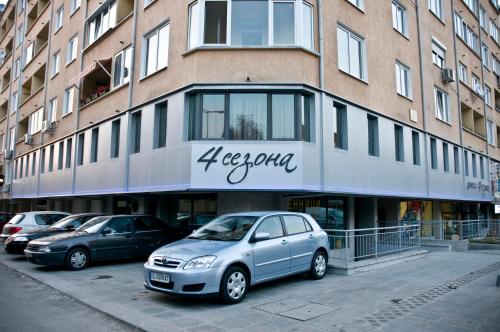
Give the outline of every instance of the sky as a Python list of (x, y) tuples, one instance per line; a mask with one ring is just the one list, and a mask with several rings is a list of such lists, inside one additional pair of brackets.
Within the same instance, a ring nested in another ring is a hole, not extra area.
[(0, 4), (6, 4), (7, 0), (0, 0)]

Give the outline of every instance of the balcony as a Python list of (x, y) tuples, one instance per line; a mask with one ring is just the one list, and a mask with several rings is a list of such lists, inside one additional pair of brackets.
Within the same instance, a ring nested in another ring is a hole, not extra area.
[(7, 115), (8, 111), (8, 100), (5, 100), (0, 106), (0, 120), (4, 119)]
[(10, 12), (6, 19), (0, 27), (0, 40), (2, 40), (8, 32), (9, 32), (13, 25), (15, 20), (15, 11), (14, 9), (10, 11)]
[(50, 0), (38, 0), (38, 1), (32, 8), (28, 14), (26, 24), (27, 22), (27, 25), (26, 32), (28, 32), (37, 20), (43, 13), (48, 6), (50, 2)]
[(20, 106), (24, 103), (30, 98), (36, 94), (39, 90), (43, 89), (44, 85), (45, 73), (46, 69), (46, 65), (43, 65), (34, 75), (27, 79), (25, 83), (22, 86), (22, 92), (20, 98)]
[(31, 53), (32, 54), (27, 54), (27, 57), (25, 67), (27, 67), (42, 50), (48, 45), (49, 29), (49, 23), (48, 22), (36, 36), (33, 42), (32, 47)]
[(4, 75), (1, 80), (1, 92), (2, 92), (10, 85), (11, 73), (11, 69), (9, 69)]
[(11, 38), (7, 43), (4, 49), (2, 50), (5, 52), (3, 57), (0, 58), (0, 66), (1, 66), (5, 63), (12, 53), (13, 47), (13, 38)]
[(112, 63), (111, 58), (107, 60), (103, 60), (96, 62), (97, 64), (94, 70), (84, 77), (81, 86), (80, 101), (79, 106), (83, 107), (96, 100), (104, 96), (110, 92), (111, 82), (111, 75), (110, 77)]
[(472, 133), (483, 138), (486, 137), (484, 117), (481, 113), (477, 112), (462, 102), (461, 104), (462, 122), (463, 128)]

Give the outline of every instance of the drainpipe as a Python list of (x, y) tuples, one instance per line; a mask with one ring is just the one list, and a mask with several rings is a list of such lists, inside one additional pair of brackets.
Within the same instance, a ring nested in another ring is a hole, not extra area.
[(325, 191), (324, 158), (324, 123), (323, 119), (324, 115), (324, 100), (326, 97), (324, 90), (324, 47), (323, 24), (323, 0), (318, 0), (318, 28), (319, 50), (320, 55), (319, 70), (319, 79), (321, 95), (320, 99), (319, 122), (319, 133), (320, 137), (319, 141), (320, 159), (320, 165), (319, 169), (320, 173), (320, 185), (323, 192)]

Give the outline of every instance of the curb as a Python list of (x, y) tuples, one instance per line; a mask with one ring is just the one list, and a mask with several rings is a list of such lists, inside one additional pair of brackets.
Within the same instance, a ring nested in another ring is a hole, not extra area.
[(0, 261), (0, 265), (1, 265), (7, 268), (28, 278), (35, 282), (43, 285), (65, 296), (70, 298), (76, 302), (92, 310), (96, 311), (109, 318), (119, 322), (120, 324), (125, 325), (138, 332), (148, 332), (140, 327), (111, 314), (80, 300), (72, 295), (58, 289), (32, 276), (18, 270)]

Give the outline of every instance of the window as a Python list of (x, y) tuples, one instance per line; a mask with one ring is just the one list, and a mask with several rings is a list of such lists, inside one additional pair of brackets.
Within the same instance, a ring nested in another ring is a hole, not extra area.
[(482, 64), (485, 68), (489, 69), (490, 68), (489, 53), (489, 49), (487, 45), (483, 43), (482, 42), (481, 51), (481, 58)]
[(147, 36), (145, 38), (145, 53), (144, 76), (148, 76), (157, 71), (167, 67), (168, 63), (169, 35), (169, 31), (170, 27), (168, 24), (159, 28)]
[(269, 37), (269, 14), (268, 1), (245, 0), (243, 1), (232, 1), (231, 26), (231, 31), (232, 45), (245, 46), (261, 46), (269, 44), (268, 35)]
[(93, 128), (91, 134), (91, 149), (90, 162), (93, 163), (97, 162), (98, 158), (98, 150), (99, 132), (99, 128)]
[(25, 173), (25, 177), (28, 177), (29, 175), (29, 167), (30, 159), (30, 155), (28, 155), (30, 154), (26, 155), (26, 162)]
[(140, 152), (141, 134), (141, 115), (142, 117), (141, 111), (139, 111), (131, 114), (131, 130), (132, 134), (131, 141), (132, 142), (130, 147), (131, 149), (130, 153), (136, 153)]
[(80, 0), (70, 0), (70, 11), (72, 15), (80, 6)]
[(112, 1), (107, 4), (99, 8), (99, 12), (95, 14), (88, 20), (87, 27), (88, 34), (87, 45), (91, 44), (105, 33), (111, 28), (115, 26), (117, 14), (116, 1)]
[(167, 119), (167, 101), (159, 104), (155, 105), (154, 129), (153, 148), (162, 148), (166, 146)]
[(5, 134), (0, 134), (0, 153), (3, 153), (4, 147), (5, 145), (6, 147), (5, 140)]
[(397, 93), (404, 96), (408, 98), (411, 98), (411, 80), (410, 69), (404, 65), (398, 62), (395, 63), (396, 79)]
[(466, 45), (470, 47), (474, 52), (479, 53), (480, 46), (479, 45), (479, 40), (477, 35), (471, 27), (467, 25), (467, 23), (455, 12), (455, 31), (456, 35), (460, 37), (464, 41)]
[(14, 65), (14, 79), (16, 79), (18, 78), (20, 74), (21, 64), (20, 58), (19, 58), (15, 60)]
[(160, 231), (163, 230), (161, 226), (162, 222), (156, 220), (155, 218), (143, 216), (140, 216), (135, 218), (134, 222), (135, 228), (135, 232), (145, 232), (156, 231)]
[(16, 47), (20, 45), (23, 41), (24, 37), (24, 33), (23, 24), (22, 24), (17, 28), (16, 35), (16, 39), (15, 37), (16, 43)]
[(487, 33), (488, 33), (487, 28), (487, 15), (485, 10), (481, 5), (479, 13), (479, 19), (481, 28)]
[(309, 4), (303, 1), (302, 6), (302, 46), (307, 49), (314, 50), (313, 16), (313, 7)]
[(128, 48), (120, 52), (114, 57), (113, 72), (113, 86), (115, 87), (120, 86), (129, 82), (130, 78), (130, 73), (132, 57), (132, 48), (128, 46)]
[(269, 239), (278, 238), (284, 236), (281, 220), (279, 216), (271, 216), (262, 221), (258, 227), (255, 233), (268, 233), (269, 235)]
[(392, 5), (392, 10), (393, 28), (400, 32), (402, 34), (406, 36), (408, 33), (407, 15), (407, 11), (405, 7), (404, 7), (398, 2), (393, 0)]
[(190, 116), (189, 121), (190, 139), (215, 139), (238, 140), (299, 140), (310, 141), (310, 114), (314, 99), (310, 96), (291, 92), (271, 93), (260, 92), (256, 93), (245, 93), (200, 93), (189, 96), (189, 108)]
[(368, 124), (368, 154), (371, 156), (379, 156), (379, 144), (378, 123), (378, 118), (374, 116), (368, 114), (367, 116)]
[(477, 94), (478, 88), (481, 88), (481, 82), (479, 77), (474, 74), (472, 74), (472, 88)]
[(339, 105), (333, 104), (336, 109), (336, 131), (334, 134), (334, 144), (335, 148), (346, 150), (348, 149), (348, 136), (347, 107), (343, 105)]
[(63, 161), (64, 145), (64, 141), (60, 141), (62, 142), (59, 142), (58, 155), (58, 164), (57, 168), (58, 170), (62, 170), (63, 168)]
[(71, 87), (65, 90), (64, 98), (63, 111), (63, 116), (67, 114), (72, 113), (73, 109), (74, 99), (74, 89), (75, 88)]
[(273, 44), (278, 45), (295, 45), (295, 26), (294, 7), (295, 3), (293, 1), (289, 2), (283, 2), (273, 1)]
[(17, 91), (12, 93), (12, 98), (11, 109), (11, 113), (13, 113), (17, 111), (19, 100), (18, 92)]
[(110, 158), (117, 158), (119, 157), (120, 145), (120, 129), (121, 121), (119, 118), (118, 120), (114, 120), (112, 123), (111, 138), (111, 143)]
[(135, 218), (125, 217), (116, 217), (118, 218), (113, 218), (109, 221), (104, 229), (106, 231), (111, 231), (111, 234), (116, 234), (131, 233), (132, 231), (132, 224)]
[(435, 14), (439, 19), (443, 20), (443, 15), (442, 0), (428, 0), (428, 6), (429, 10)]
[[(24, 159), (22, 156), (19, 160), (19, 178), (22, 178), (23, 176), (23, 172), (24, 166), (23, 168)], [(16, 168), (16, 174), (17, 172), (17, 166)], [(16, 161), (17, 163), (17, 160)]]
[(227, 1), (206, 1), (205, 4), (204, 34), (204, 44), (226, 44), (227, 26)]
[(472, 153), (471, 155), (472, 157), (471, 162), (472, 160), (472, 170), (473, 178), (476, 178), (477, 176), (477, 169), (476, 154)]
[(495, 142), (495, 138), (496, 132), (494, 132), (494, 125), (492, 121), (488, 120), (487, 123), (487, 139), (489, 144), (495, 146), (496, 146)]
[(484, 97), (486, 105), (491, 106), (492, 106), (491, 99), (491, 90), (486, 84), (484, 87)]
[(337, 26), (338, 59), (339, 69), (347, 73), (360, 79), (366, 79), (364, 53), (364, 39), (358, 36), (341, 26)]
[(468, 8), (475, 14), (477, 13), (477, 0), (463, 0), (463, 1)]
[(289, 215), (284, 215), (282, 216), (287, 232), (288, 236), (292, 235), (307, 232), (309, 228), (307, 228), (304, 220), (301, 216)]
[(66, 153), (65, 168), (69, 168), (71, 167), (72, 149), (72, 138), (68, 138), (66, 142)]
[(36, 159), (37, 153), (35, 152), (34, 151), (32, 157), (31, 170), (31, 174), (33, 177), (36, 173)]
[(460, 172), (460, 166), (459, 155), (459, 151), (458, 147), (455, 146), (453, 149), (454, 151), (454, 168), (455, 174), (459, 174)]
[(459, 80), (464, 83), (467, 84), (468, 80), (467, 75), (467, 67), (461, 63), (459, 63)]
[(430, 138), (431, 156), (431, 167), (432, 169), (436, 169), (438, 168), (437, 151), (437, 146), (436, 139), (434, 138)]
[(25, 63), (24, 61), (25, 66), (29, 64), (33, 58), (34, 54), (34, 42), (32, 42), (26, 47), (25, 52)]
[(18, 169), (18, 160), (15, 160), (14, 170), (13, 179), (17, 179)]
[(53, 171), (54, 159), (54, 145), (51, 145), (49, 149), (49, 160), (48, 171), (51, 172)]
[(150, 4), (156, 0), (144, 0), (144, 7), (148, 6)]
[(31, 136), (32, 135), (39, 132), (42, 128), (43, 114), (43, 107), (29, 115), (28, 124), (28, 132)]
[(15, 142), (15, 136), (16, 138), (15, 131), (15, 127), (11, 127), (9, 130), (9, 150), (13, 151), (14, 150)]
[(485, 178), (484, 162), (484, 158), (481, 156), (479, 157), (480, 165), (480, 176), (483, 181)]
[(499, 45), (499, 30), (497, 26), (494, 21), (490, 18), (490, 34), (491, 38), (493, 38)]
[(78, 135), (78, 139), (77, 156), (77, 165), (83, 165), (84, 157), (84, 147), (85, 133), (82, 133)]
[(464, 168), (465, 176), (469, 176), (469, 168), (468, 155), (467, 151), (464, 151)]
[(435, 88), (434, 90), (435, 94), (435, 116), (440, 120), (445, 122), (450, 123), (449, 101), (448, 99), (449, 97), (447, 93), (446, 93), (442, 90), (436, 87)]
[(59, 73), (60, 61), (60, 51), (55, 52), (52, 57), (51, 76), (52, 77)]
[(449, 172), (449, 157), (448, 144), (444, 142), (443, 143), (442, 147), (443, 149), (443, 164), (444, 170), (445, 172)]
[(18, 0), (17, 3), (18, 13), (21, 13), (25, 8), (26, 4), (26, 0)]
[(346, 0), (355, 6), (361, 9), (365, 8), (364, 7), (364, 0)]
[(433, 63), (439, 67), (441, 69), (445, 67), (445, 59), (446, 49), (442, 47), (442, 45), (435, 40), (433, 38), (432, 43), (432, 59)]
[(57, 98), (54, 98), (49, 101), (49, 106), (48, 110), (47, 119), (48, 123), (53, 123), (56, 121), (57, 113)]
[(66, 58), (66, 64), (68, 64), (72, 62), (72, 61), (76, 59), (77, 55), (78, 40), (78, 36), (77, 35), (73, 37), (68, 41), (68, 44)]
[(401, 126), (396, 124), (394, 125), (395, 141), (395, 157), (396, 161), (403, 162), (404, 162), (404, 146), (403, 127)]
[(56, 33), (63, 25), (64, 13), (64, 7), (62, 6), (58, 9), (57, 10), (55, 16), (55, 22), (54, 29)]
[(421, 164), (420, 157), (420, 142), (419, 133), (416, 131), (412, 131), (412, 138), (413, 158), (413, 165), (419, 165)]

